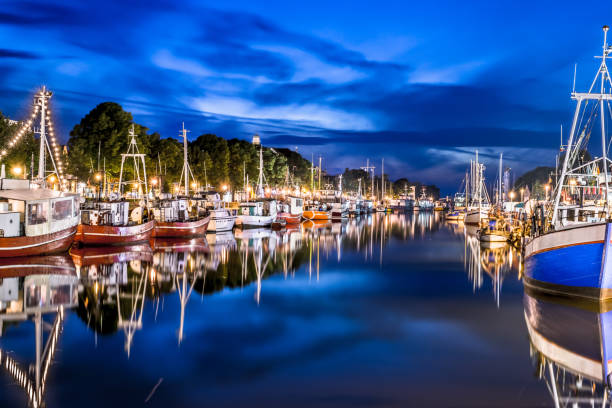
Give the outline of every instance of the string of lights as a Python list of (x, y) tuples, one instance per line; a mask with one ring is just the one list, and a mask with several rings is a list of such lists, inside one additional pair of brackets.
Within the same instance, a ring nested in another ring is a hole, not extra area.
[[(64, 176), (64, 166), (61, 157), (60, 147), (55, 136), (54, 126), (50, 111), (49, 100), (52, 94), (44, 87), (34, 95), (34, 102), (31, 115), (27, 121), (23, 122), (18, 130), (8, 144), (8, 146), (0, 151), (0, 160), (2, 160), (8, 153), (22, 138), (27, 132), (32, 130), (32, 125), (36, 120), (40, 112), (40, 136), (42, 145), (40, 152), (44, 155), (48, 147), (52, 163), (59, 182), (62, 188), (66, 188), (66, 180)], [(44, 157), (42, 157), (42, 168), (44, 171)], [(41, 173), (39, 169), (39, 177), (44, 177)]]
[[(8, 146), (10, 148), (14, 147), (21, 139), (31, 128), (32, 124), (40, 110), (40, 106), (37, 104), (35, 104), (29, 119), (21, 124), (20, 128), (15, 134), (11, 140), (9, 141)], [(5, 157), (8, 153), (7, 149), (2, 149), (0, 152), (0, 160)]]

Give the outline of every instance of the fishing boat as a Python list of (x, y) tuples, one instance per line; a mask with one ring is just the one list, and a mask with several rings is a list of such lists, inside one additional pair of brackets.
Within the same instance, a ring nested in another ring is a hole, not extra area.
[(303, 211), (303, 199), (295, 197), (288, 197), (285, 203), (281, 204), (282, 209), (277, 215), (277, 219), (281, 219), (284, 220), (285, 224), (296, 224), (300, 223)]
[(305, 220), (330, 220), (332, 216), (331, 211), (327, 208), (325, 204), (312, 203), (314, 204), (307, 205), (305, 210), (303, 211), (302, 216)]
[[(612, 297), (612, 227), (610, 206), (612, 202), (610, 163), (606, 147), (610, 145), (609, 131), (606, 126), (611, 114), (605, 101), (612, 100), (610, 76), (606, 63), (612, 48), (607, 43), (608, 26), (604, 26), (603, 54), (595, 78), (587, 92), (572, 92), (571, 96), (577, 103), (563, 161), (562, 169), (554, 194), (554, 204), (547, 208), (537, 204), (530, 225), (530, 234), (526, 240), (525, 251), (524, 284), (529, 287), (548, 292), (602, 301)], [(601, 132), (597, 146), (605, 146), (601, 156), (589, 161), (584, 160), (583, 153), (589, 146), (591, 131)], [(596, 120), (600, 126), (592, 125)]]
[(503, 216), (499, 215), (482, 222), (481, 227), (478, 234), (481, 245), (487, 245), (493, 243), (506, 243), (509, 239), (510, 233), (508, 225)]
[(467, 209), (465, 219), (465, 224), (474, 224), (479, 225), (484, 221), (488, 219), (489, 215), (490, 203), (484, 181), (484, 165), (478, 161), (478, 151), (476, 151), (476, 158), (474, 161), (470, 161), (470, 171), (469, 178), (466, 177), (466, 190), (471, 193), (467, 194), (472, 201), (465, 200), (467, 201)]
[(455, 210), (454, 211), (450, 211), (444, 215), (446, 220), (455, 221), (463, 221), (465, 218), (465, 211)]
[(349, 202), (346, 200), (342, 200), (344, 201), (331, 203), (331, 220), (340, 220), (345, 219), (349, 217)]
[(152, 206), (151, 212), (155, 220), (155, 224), (153, 237), (167, 237), (165, 238), (178, 237), (201, 236), (205, 234), (210, 220), (210, 216), (202, 214), (197, 211), (190, 215), (189, 200), (185, 197), (168, 197), (156, 200)]
[(183, 167), (179, 182), (179, 186), (183, 185), (183, 191), (176, 191), (184, 195), (180, 196), (163, 195), (152, 203), (151, 208), (156, 223), (153, 233), (154, 237), (176, 238), (177, 237), (183, 238), (193, 236), (200, 236), (205, 234), (211, 217), (205, 212), (199, 211), (196, 205), (191, 205), (188, 198), (190, 194), (189, 190), (190, 176), (195, 185), (195, 180), (188, 161), (187, 132), (183, 122), (181, 133), (183, 141)]
[[(40, 136), (39, 147), (38, 178), (32, 181), (23, 179), (8, 179), (4, 177), (4, 164), (0, 177), (0, 257), (8, 257), (31, 256), (64, 252), (70, 247), (74, 239), (79, 219), (79, 195), (47, 188), (47, 180), (57, 180), (62, 188), (66, 187), (57, 145), (50, 120), (49, 103), (52, 93), (44, 87), (34, 95), (33, 113), (31, 119), (23, 123), (14, 137), (0, 153), (0, 160), (7, 154), (7, 150), (15, 145), (33, 124), (34, 118), (40, 118), (40, 127), (37, 131)], [(47, 178), (47, 152), (53, 167), (52, 175)]]
[(210, 220), (208, 225), (207, 232), (213, 232), (215, 233), (229, 231), (233, 229), (237, 217), (233, 214), (233, 210), (231, 210), (225, 206), (226, 202), (222, 201), (220, 195), (216, 192), (207, 192), (205, 193), (200, 193), (192, 198), (199, 212), (209, 214)]
[(423, 186), (422, 189), (421, 194), (418, 199), (418, 206), (420, 211), (429, 211), (434, 209), (434, 203), (432, 199), (426, 195), (426, 187)]
[[(81, 205), (81, 223), (78, 227), (75, 241), (85, 245), (122, 245), (148, 241), (152, 235), (155, 227), (155, 221), (149, 218), (149, 210), (146, 204), (148, 193), (145, 160), (145, 155), (139, 152), (133, 125), (129, 130), (130, 141), (127, 153), (121, 154), (122, 158), (118, 193), (109, 193), (107, 198), (103, 197), (98, 190), (98, 198), (87, 200)], [(125, 160), (129, 162), (133, 159), (135, 180), (127, 181), (123, 180)], [(123, 188), (126, 184), (131, 190), (125, 194), (137, 200), (128, 201), (122, 198)], [(144, 181), (141, 177), (141, 171), (144, 176)]]
[(236, 225), (244, 228), (255, 227), (266, 227), (270, 226), (277, 216), (277, 210), (276, 201), (272, 200), (268, 200), (264, 201), (258, 201), (243, 203), (240, 204), (236, 221)]

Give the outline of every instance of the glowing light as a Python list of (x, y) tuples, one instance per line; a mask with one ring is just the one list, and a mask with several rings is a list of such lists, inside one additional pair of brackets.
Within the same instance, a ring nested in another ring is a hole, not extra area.
[(15, 176), (20, 176), (22, 173), (22, 168), (18, 166), (16, 166), (12, 168), (11, 171)]
[(53, 184), (54, 183), (58, 180), (57, 179), (54, 175), (51, 175), (49, 178), (49, 182)]
[(101, 181), (102, 177), (102, 174), (100, 173), (96, 173), (95, 178), (97, 181)]
[(197, 186), (197, 185), (194, 181), (192, 184), (191, 182), (191, 186), (194, 190)]
[(158, 181), (157, 182), (157, 178), (152, 178), (151, 180), (151, 184), (154, 186), (156, 186)]
[(224, 191), (227, 191), (228, 187), (228, 186), (224, 184), (222, 187), (223, 192)]

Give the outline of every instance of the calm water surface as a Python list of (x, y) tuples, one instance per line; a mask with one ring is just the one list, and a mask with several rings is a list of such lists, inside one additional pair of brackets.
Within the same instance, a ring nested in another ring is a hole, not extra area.
[(290, 407), (421, 406), (553, 406), (553, 400), (527, 332), (518, 254), (506, 247), (485, 251), (462, 225), (445, 223), (438, 214), (376, 214), (341, 223), (305, 224), (291, 231), (249, 230), (188, 241), (157, 241), (146, 247), (75, 250), (71, 256), (30, 259), (30, 267), (17, 267), (21, 262), (0, 269), (0, 407), (46, 406), (50, 407), (183, 406), (240, 407), (249, 406)]

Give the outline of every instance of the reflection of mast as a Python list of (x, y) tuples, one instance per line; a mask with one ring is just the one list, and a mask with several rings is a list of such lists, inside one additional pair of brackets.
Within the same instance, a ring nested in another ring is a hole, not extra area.
[(43, 322), (41, 310), (36, 311), (34, 316), (36, 343), (36, 357), (34, 382), (30, 377), (30, 371), (20, 367), (19, 363), (10, 356), (0, 350), (0, 363), (20, 386), (24, 389), (28, 397), (29, 402), (32, 407), (37, 408), (44, 405), (43, 399), (46, 387), (48, 372), (51, 362), (55, 353), (58, 339), (61, 332), (61, 328), (64, 318), (64, 307), (60, 306), (43, 350), (42, 351), (43, 335)]
[[(134, 285), (131, 285), (132, 290), (132, 294), (120, 294), (119, 285), (117, 284), (116, 290), (118, 317), (118, 327), (123, 329), (126, 337), (125, 342), (125, 349), (129, 359), (134, 334), (138, 330), (142, 328), (142, 318), (145, 300), (145, 295), (148, 278), (147, 273), (143, 271), (141, 266), (140, 271), (140, 276), (136, 292), (134, 292)], [(120, 297), (130, 298), (131, 302), (131, 313), (128, 321), (124, 321), (121, 311), (121, 301)], [(155, 273), (153, 269), (151, 273)]]
[[(177, 272), (175, 275), (175, 282), (179, 296), (180, 303), (181, 307), (180, 318), (180, 322), (178, 334), (178, 343), (181, 344), (183, 337), (184, 322), (185, 314), (185, 308), (193, 290), (196, 279), (192, 279), (192, 283), (187, 291), (187, 272), (186, 270), (181, 274), (182, 280), (182, 284), (180, 287), (178, 283), (179, 275)], [(203, 280), (205, 284), (206, 277), (206, 270), (204, 267), (204, 275)]]

